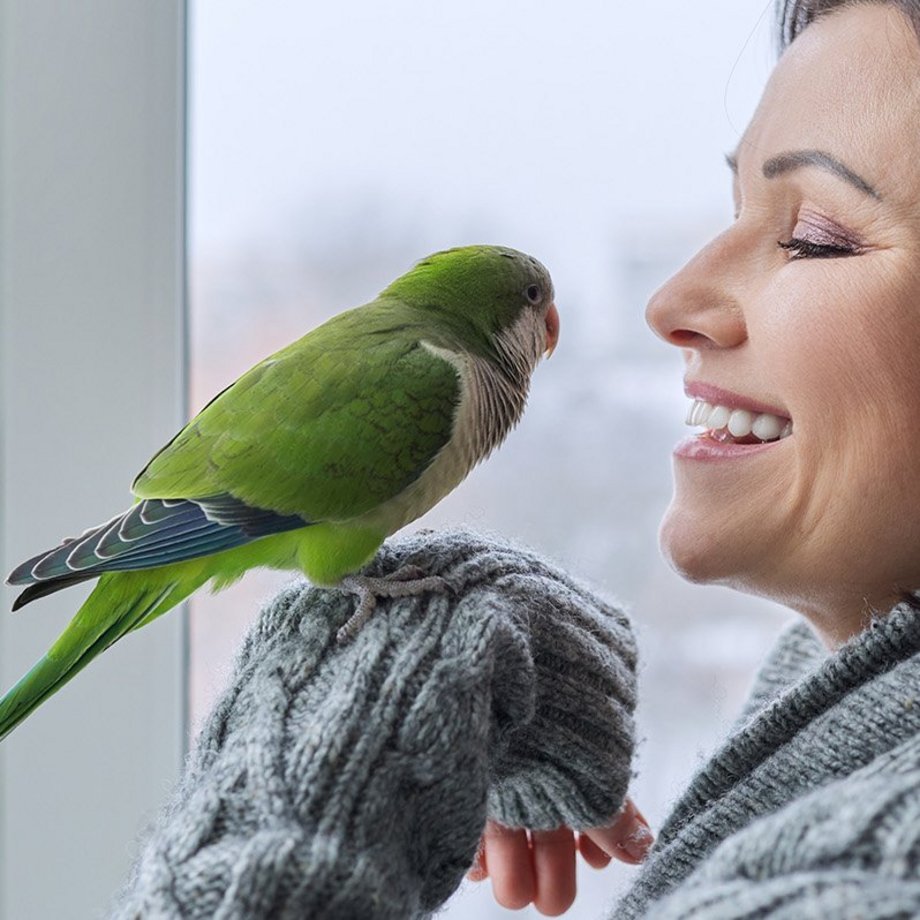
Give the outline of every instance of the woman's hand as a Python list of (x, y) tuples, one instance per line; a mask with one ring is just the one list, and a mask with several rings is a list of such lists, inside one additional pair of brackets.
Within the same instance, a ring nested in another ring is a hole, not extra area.
[(489, 819), (480, 842), (475, 862), (467, 877), (478, 882), (490, 876), (496, 901), (507, 909), (520, 909), (532, 903), (541, 914), (554, 917), (563, 913), (574, 903), (576, 891), (575, 869), (576, 851), (593, 868), (604, 868), (614, 858), (635, 865), (644, 859), (654, 839), (648, 823), (628, 797), (623, 808), (610, 825), (579, 832), (564, 828), (548, 831), (532, 831), (522, 828), (508, 828)]

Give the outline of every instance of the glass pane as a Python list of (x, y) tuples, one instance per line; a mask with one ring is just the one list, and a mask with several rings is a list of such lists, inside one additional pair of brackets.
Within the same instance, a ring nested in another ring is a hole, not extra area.
[[(363, 303), (420, 257), (448, 246), (491, 241), (530, 251), (552, 270), (562, 321), (561, 346), (535, 374), (529, 410), (504, 447), (415, 527), (462, 523), (502, 533), (540, 549), (619, 598), (634, 611), (643, 656), (638, 803), (656, 825), (672, 794), (732, 718), (751, 673), (786, 614), (764, 602), (686, 585), (659, 560), (655, 531), (670, 494), (670, 453), (686, 414), (678, 353), (653, 338), (642, 314), (648, 295), (731, 216), (730, 177), (722, 156), (736, 145), (770, 66), (769, 6), (762, 0), (722, 0), (704, 5), (668, 0), (649, 6), (584, 0), (562, 3), (472, 1), (448, 5), (407, 1), (251, 4), (198, 0), (192, 6), (191, 186), (193, 403), (196, 408), (259, 359), (345, 307)], [(194, 600), (191, 710), (197, 724), (225, 680), (233, 650), (264, 599), (287, 577), (257, 572), (218, 596)], [(580, 916), (596, 915), (628, 873), (584, 874)], [(463, 890), (445, 916), (503, 916), (485, 891)]]

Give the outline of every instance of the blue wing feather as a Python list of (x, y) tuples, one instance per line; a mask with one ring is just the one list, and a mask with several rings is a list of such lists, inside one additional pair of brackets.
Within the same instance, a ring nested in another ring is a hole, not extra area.
[(311, 523), (296, 515), (282, 515), (267, 509), (253, 508), (227, 493), (196, 500), (145, 499), (119, 516), (21, 564), (6, 579), (12, 585), (31, 585), (61, 581), (60, 587), (106, 572), (145, 569), (194, 558), (243, 545), (261, 537), (307, 526)]

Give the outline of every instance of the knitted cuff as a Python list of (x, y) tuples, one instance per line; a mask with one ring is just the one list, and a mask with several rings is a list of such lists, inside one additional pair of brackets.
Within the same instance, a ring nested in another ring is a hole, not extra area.
[(448, 581), (451, 591), (381, 602), (368, 623), (349, 642), (337, 643), (335, 633), (353, 612), (353, 598), (340, 592), (294, 585), (268, 605), (243, 645), (230, 686), (201, 733), (179, 792), (148, 841), (119, 907), (118, 917), (420, 917), (439, 906), (456, 889), (472, 859), (488, 812), (504, 823), (540, 827), (601, 824), (614, 814), (626, 792), (632, 748), (635, 648), (625, 616), (538, 558), (502, 542), (460, 532), (420, 534), (385, 545), (365, 574), (383, 576), (410, 564)]
[(493, 677), (488, 814), (505, 825), (547, 830), (561, 825), (582, 828), (606, 824), (623, 803), (632, 774), (630, 767), (634, 745), (633, 713), (636, 703), (636, 647), (628, 616), (548, 562), (511, 544), (464, 531), (410, 537), (386, 546), (368, 571), (383, 575), (409, 563), (442, 577), (452, 586), (454, 614), (496, 618)]

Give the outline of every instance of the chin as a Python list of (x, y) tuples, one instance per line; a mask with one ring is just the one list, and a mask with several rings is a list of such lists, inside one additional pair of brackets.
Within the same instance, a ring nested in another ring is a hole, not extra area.
[[(659, 529), (659, 547), (664, 559), (679, 576), (693, 584), (723, 586), (742, 593), (767, 599), (800, 611), (804, 610), (802, 598), (814, 596), (813, 586), (802, 580), (802, 573), (790, 573), (764, 551), (764, 535), (751, 533), (733, 521), (715, 520), (709, 515), (692, 513), (673, 502), (665, 513)], [(777, 574), (786, 572), (788, 576), (777, 582)], [(756, 544), (756, 537), (760, 537), (761, 545)]]
[(680, 576), (691, 583), (733, 585), (737, 583), (738, 569), (735, 554), (745, 541), (739, 539), (737, 533), (726, 533), (711, 521), (704, 523), (695, 516), (690, 516), (672, 504), (667, 510), (660, 526), (658, 535), (660, 551), (667, 562)]

